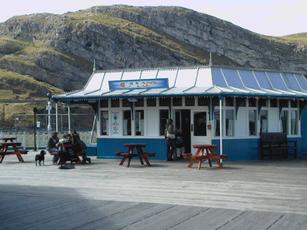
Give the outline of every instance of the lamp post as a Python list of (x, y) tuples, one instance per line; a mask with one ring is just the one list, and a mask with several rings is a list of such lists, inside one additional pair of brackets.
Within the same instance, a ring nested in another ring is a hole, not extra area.
[(51, 112), (52, 108), (51, 103), (52, 94), (49, 92), (47, 93), (48, 101), (46, 109), (48, 112), (48, 122), (47, 126), (48, 136), (52, 135), (51, 134), (52, 129), (51, 124)]

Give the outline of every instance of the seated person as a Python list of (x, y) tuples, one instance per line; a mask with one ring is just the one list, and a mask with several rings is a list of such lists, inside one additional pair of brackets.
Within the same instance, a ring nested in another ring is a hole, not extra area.
[(54, 132), (50, 138), (49, 137), (47, 149), (49, 153), (53, 155), (53, 163), (56, 164), (59, 158), (59, 148), (58, 150), (59, 139), (57, 135), (58, 135), (57, 132)]
[(91, 160), (88, 156), (87, 158), (86, 149), (86, 145), (80, 138), (79, 134), (75, 131), (74, 131), (72, 135), (72, 141), (74, 152), (82, 156), (82, 164), (91, 163)]

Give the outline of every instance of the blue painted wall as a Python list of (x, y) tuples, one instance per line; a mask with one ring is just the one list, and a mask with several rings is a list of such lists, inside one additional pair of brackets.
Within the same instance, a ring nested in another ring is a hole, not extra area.
[(87, 144), (87, 148), (86, 152), (87, 150), (87, 155), (90, 156), (97, 156), (97, 144)]
[(166, 143), (164, 138), (157, 139), (137, 138), (133, 138), (129, 139), (125, 138), (98, 138), (97, 141), (97, 157), (100, 158), (105, 158), (112, 159), (117, 158), (115, 155), (116, 152), (126, 151), (127, 150), (124, 146), (124, 144), (129, 143), (143, 143), (147, 145), (144, 149), (144, 151), (152, 152), (156, 153), (155, 157), (151, 157), (154, 159), (165, 160), (167, 159), (167, 150)]
[(300, 155), (302, 156), (303, 153), (307, 153), (307, 106), (305, 106), (301, 114), (301, 133), (302, 137), (300, 141)]

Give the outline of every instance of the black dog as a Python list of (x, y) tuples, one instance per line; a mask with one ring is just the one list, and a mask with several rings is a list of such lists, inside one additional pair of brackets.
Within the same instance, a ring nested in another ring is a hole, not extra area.
[(46, 151), (42, 150), (41, 150), (39, 155), (38, 153), (35, 157), (35, 163), (37, 167), (37, 160), (39, 162), (39, 166), (41, 166), (41, 163), (42, 161), (44, 166), (44, 163)]

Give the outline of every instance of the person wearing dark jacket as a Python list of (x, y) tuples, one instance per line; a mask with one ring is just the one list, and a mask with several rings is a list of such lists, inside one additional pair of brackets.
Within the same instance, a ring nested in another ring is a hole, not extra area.
[(53, 156), (53, 163), (56, 164), (59, 158), (59, 148), (58, 150), (59, 139), (57, 135), (57, 132), (54, 132), (50, 138), (49, 137), (47, 149), (49, 153), (51, 153)]

